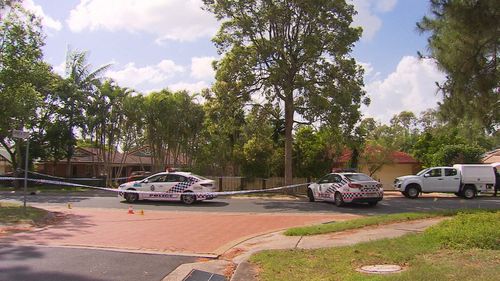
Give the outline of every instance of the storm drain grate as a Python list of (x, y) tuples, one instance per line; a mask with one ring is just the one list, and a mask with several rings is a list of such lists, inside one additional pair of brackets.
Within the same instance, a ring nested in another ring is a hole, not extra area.
[(185, 281), (227, 281), (225, 277), (222, 275), (217, 274), (199, 270), (194, 269), (182, 280)]

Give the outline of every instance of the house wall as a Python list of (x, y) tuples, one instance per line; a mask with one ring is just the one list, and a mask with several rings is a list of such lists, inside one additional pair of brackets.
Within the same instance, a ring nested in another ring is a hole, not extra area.
[[(385, 165), (371, 177), (375, 179), (380, 181), (383, 185), (384, 190), (394, 190), (393, 183), (395, 178), (401, 176), (407, 175), (411, 175), (417, 173), (420, 169), (419, 165), (413, 164), (393, 164), (389, 165)], [(364, 173), (369, 174), (368, 170), (364, 167), (360, 168), (360, 172)]]

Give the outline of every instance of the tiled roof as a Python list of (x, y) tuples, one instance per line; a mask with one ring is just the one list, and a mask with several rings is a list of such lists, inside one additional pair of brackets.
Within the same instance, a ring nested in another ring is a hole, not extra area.
[(497, 149), (489, 152), (483, 157), (482, 162), (487, 164), (498, 163), (500, 162), (500, 149)]
[[(410, 155), (404, 152), (398, 151), (393, 151), (392, 154), (392, 158), (394, 163), (403, 164), (419, 164), (419, 161), (414, 158)], [(352, 151), (348, 149), (344, 149), (344, 150), (342, 154), (338, 159), (336, 162), (339, 163), (348, 163), (351, 159), (352, 155)], [(373, 149), (370, 147), (366, 149)]]
[[(137, 153), (141, 149), (137, 149), (127, 155), (119, 152), (112, 153), (112, 159), (110, 163), (120, 165), (120, 164), (131, 165), (152, 165), (153, 160), (152, 157), (144, 156), (138, 156), (137, 154), (141, 155), (141, 153)], [(71, 159), (71, 163), (102, 163), (102, 156), (97, 148), (86, 148), (78, 147), (75, 151), (74, 155)], [(185, 164), (181, 156), (179, 158), (176, 164), (181, 165)], [(174, 164), (174, 159), (172, 155), (168, 155), (170, 156), (170, 163)]]

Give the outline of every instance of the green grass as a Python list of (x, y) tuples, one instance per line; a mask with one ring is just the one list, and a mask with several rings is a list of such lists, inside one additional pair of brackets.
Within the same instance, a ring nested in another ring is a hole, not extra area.
[[(413, 234), (394, 239), (387, 239), (364, 243), (353, 246), (312, 250), (281, 250), (265, 251), (252, 256), (250, 261), (259, 267), (259, 281), (280, 280), (391, 280), (497, 280), (500, 275), (500, 211), (494, 212), (468, 213), (460, 213), (452, 219), (444, 221), (421, 234)], [(372, 264), (399, 264), (407, 269), (401, 273), (386, 275), (367, 275), (356, 271), (360, 266)]]
[(23, 206), (18, 204), (0, 202), (0, 223), (6, 224), (23, 223), (28, 223), (33, 224), (40, 221), (42, 219), (47, 215), (47, 211), (40, 209), (28, 206), (26, 208), (26, 213), (24, 213)]
[(347, 221), (326, 223), (324, 224), (292, 228), (287, 230), (284, 234), (288, 236), (305, 236), (329, 233), (361, 228), (368, 226), (379, 225), (407, 221), (438, 217), (455, 215), (459, 212), (475, 212), (475, 210), (449, 210), (443, 211), (421, 212), (401, 213), (395, 214), (379, 215), (360, 218)]
[[(34, 187), (28, 187), (27, 189), (28, 193), (35, 192), (83, 192), (89, 190), (89, 188), (80, 187), (66, 186), (38, 186)], [(23, 193), (24, 187), (19, 187), (21, 188), (16, 189), (12, 187), (0, 187), (0, 191), (14, 191)]]

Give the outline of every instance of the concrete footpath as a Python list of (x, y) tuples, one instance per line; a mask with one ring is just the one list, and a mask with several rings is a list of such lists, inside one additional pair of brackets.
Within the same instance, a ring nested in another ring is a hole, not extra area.
[(231, 276), (230, 281), (249, 281), (256, 280), (257, 271), (251, 264), (247, 262), (251, 255), (260, 251), (275, 249), (311, 249), (346, 246), (380, 239), (399, 237), (411, 233), (418, 233), (423, 231), (430, 226), (435, 225), (446, 218), (434, 218), (429, 219), (396, 223), (334, 233), (310, 236), (287, 236), (283, 235), (283, 231), (276, 232), (252, 238), (240, 243), (224, 253), (218, 259), (202, 261), (196, 263), (186, 264), (180, 266), (163, 279), (163, 281), (174, 281), (181, 280), (193, 269), (201, 270), (227, 276)]

